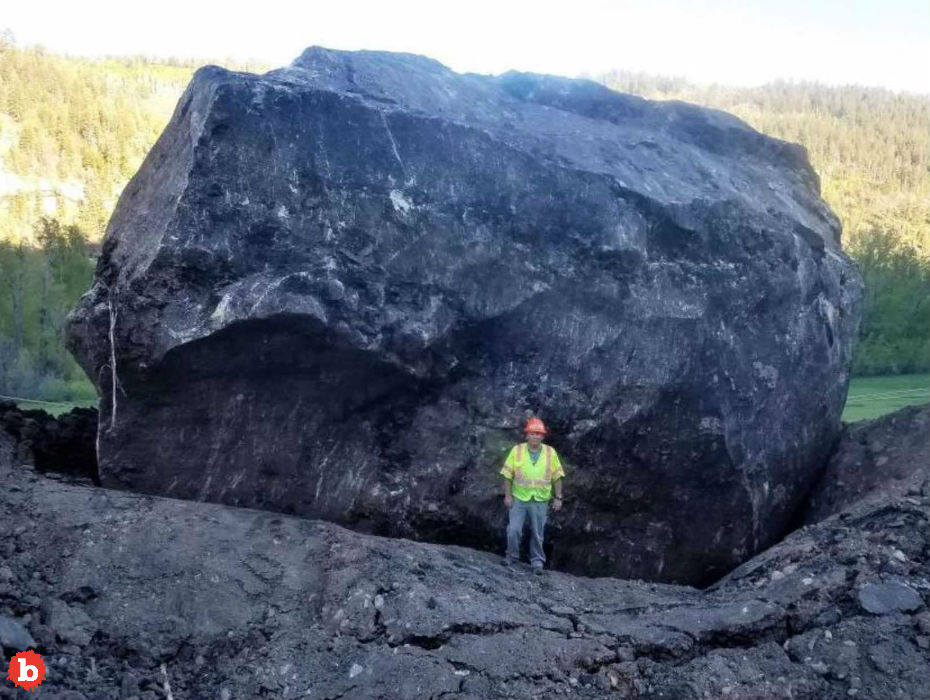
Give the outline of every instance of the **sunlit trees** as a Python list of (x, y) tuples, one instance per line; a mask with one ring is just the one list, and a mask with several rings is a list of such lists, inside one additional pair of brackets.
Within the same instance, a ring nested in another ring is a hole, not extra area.
[(81, 231), (76, 226), (62, 226), (57, 220), (45, 217), (36, 222), (34, 234), (35, 246), (24, 243), (0, 243), (0, 394), (55, 400), (88, 398), (94, 391), (65, 348), (63, 337), (65, 319), (77, 298), (90, 286), (94, 264)]

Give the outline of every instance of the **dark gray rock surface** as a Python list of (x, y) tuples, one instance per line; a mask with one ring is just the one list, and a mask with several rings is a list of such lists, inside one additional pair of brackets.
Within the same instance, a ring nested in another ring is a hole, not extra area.
[(873, 421), (864, 421), (844, 425), (843, 434), (810, 496), (803, 517), (804, 523), (814, 523), (842, 510), (860, 499), (882, 500), (892, 496), (901, 496), (930, 490), (930, 405), (906, 407)]
[(858, 592), (858, 599), (861, 606), (868, 612), (878, 615), (894, 612), (913, 612), (923, 605), (920, 597), (915, 590), (902, 583), (892, 581), (885, 583), (872, 583), (864, 585)]
[[(925, 495), (868, 502), (800, 531), (741, 566), (709, 590), (607, 578), (591, 579), (552, 571), (539, 578), (524, 568), (504, 568), (495, 555), (473, 550), (358, 534), (329, 523), (240, 508), (132, 494), (51, 480), (23, 467), (13, 469), (0, 459), (0, 555), (9, 575), (0, 568), (0, 618), (15, 619), (34, 639), (49, 668), (48, 678), (34, 694), (0, 684), (0, 698), (59, 698), (68, 693), (103, 699), (160, 698), (198, 698), (597, 698), (929, 698), (930, 502)], [(859, 605), (864, 594), (891, 587), (913, 591), (917, 602), (874, 616)]]
[(0, 614), (0, 646), (4, 651), (9, 650), (10, 653), (5, 655), (11, 656), (20, 651), (26, 650), (34, 647), (36, 643), (32, 637), (20, 623), (13, 619)]
[(74, 482), (89, 481), (99, 484), (96, 457), (97, 409), (78, 407), (54, 417), (43, 410), (20, 409), (14, 402), (0, 400), (0, 432), (10, 436), (9, 448), (13, 449), (19, 460), (28, 462), (41, 472), (54, 472)]
[(819, 197), (819, 184), (802, 148), (763, 136), (730, 115), (681, 103), (653, 103), (585, 81), (513, 73), (497, 77), (455, 74), (435, 61), (412, 55), (309, 49), (290, 67), (259, 76), (208, 68), (198, 71), (163, 134), (122, 196), (108, 229), (94, 284), (70, 320), (70, 346), (103, 395), (99, 437), (101, 477), (108, 486), (324, 518), (365, 532), (499, 549), (503, 527), (497, 471), (528, 413), (538, 413), (553, 427), (552, 442), (567, 462), (567, 504), (552, 526), (551, 562), (561, 570), (693, 583), (711, 580), (780, 537), (838, 434), (861, 292), (860, 276), (839, 248), (839, 222)]

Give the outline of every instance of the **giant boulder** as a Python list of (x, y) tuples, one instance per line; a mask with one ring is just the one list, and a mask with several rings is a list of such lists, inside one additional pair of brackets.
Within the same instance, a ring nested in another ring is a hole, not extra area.
[(590, 81), (511, 73), (496, 77), (460, 75), (423, 56), (311, 48), (289, 67), (260, 76), (207, 67), (197, 72), (166, 129), (124, 192), (109, 225), (95, 282), (70, 319), (70, 346), (102, 394), (98, 461), (104, 485), (325, 518), (366, 532), (499, 549), (504, 521), (496, 470), (528, 414), (543, 416), (567, 465), (567, 508), (552, 520), (550, 562), (563, 570), (695, 583), (720, 575), (779, 537), (838, 435), (862, 281), (839, 247), (839, 223), (820, 197), (818, 180), (800, 147), (763, 136), (728, 114), (680, 103), (660, 103), (616, 93)]

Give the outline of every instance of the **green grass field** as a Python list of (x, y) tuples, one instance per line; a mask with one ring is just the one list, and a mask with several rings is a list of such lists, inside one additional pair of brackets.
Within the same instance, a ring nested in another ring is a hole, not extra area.
[(842, 420), (848, 422), (872, 419), (891, 412), (908, 405), (930, 402), (930, 374), (899, 375), (852, 378)]
[(96, 406), (96, 402), (89, 402), (85, 401), (77, 402), (49, 402), (34, 400), (16, 400), (15, 402), (20, 409), (27, 410), (33, 410), (40, 409), (54, 416), (69, 412), (76, 407)]

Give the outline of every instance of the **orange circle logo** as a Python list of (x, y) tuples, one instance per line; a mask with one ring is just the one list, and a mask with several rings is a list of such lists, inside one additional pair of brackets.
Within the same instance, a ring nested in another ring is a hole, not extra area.
[(13, 684), (28, 691), (34, 691), (46, 678), (46, 666), (40, 655), (32, 650), (27, 650), (18, 653), (11, 658), (7, 679), (13, 682)]

